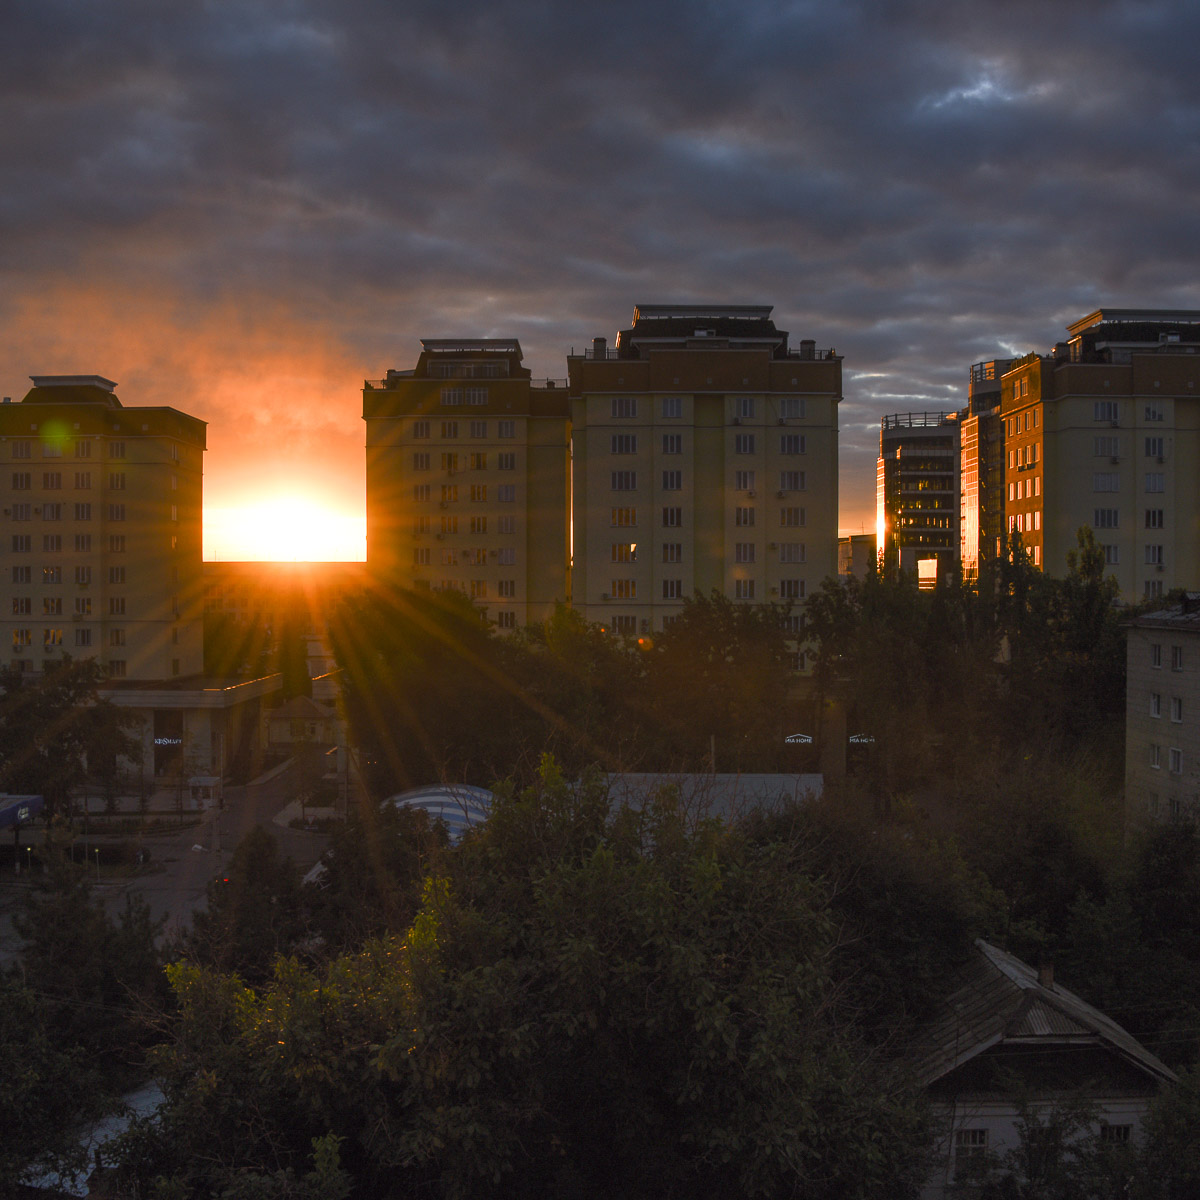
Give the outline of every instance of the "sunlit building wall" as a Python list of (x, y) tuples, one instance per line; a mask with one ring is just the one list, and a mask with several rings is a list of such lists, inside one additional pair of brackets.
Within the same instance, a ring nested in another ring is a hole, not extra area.
[(787, 333), (774, 327), (770, 306), (637, 306), (631, 327), (620, 331), (612, 348), (604, 337), (568, 359), (571, 412), (573, 544), (572, 589), (574, 606), (588, 619), (624, 634), (656, 632), (681, 611), (684, 598), (715, 591), (739, 603), (801, 602), (815, 585), (837, 571), (837, 413), (841, 395), (841, 357), (806, 340), (791, 349)]
[(115, 383), (98, 376), (34, 376), (34, 386), (21, 401), (0, 405), (0, 502), (5, 524), (0, 575), (0, 634), (14, 668), (38, 673), (47, 661), (67, 655), (76, 659), (95, 658), (113, 680), (159, 681), (201, 673), (203, 662), (202, 607), (202, 461), (206, 443), (206, 423), (168, 407), (125, 407), (115, 395)]
[(964, 580), (973, 581), (999, 551), (1004, 521), (1004, 442), (1000, 418), (1001, 378), (1011, 365), (1011, 359), (981, 361), (970, 368), (968, 406), (959, 413), (960, 435), (960, 558)]
[(1002, 380), (1001, 416), (1005, 435), (1006, 523), (1011, 535), (1021, 540), (1035, 564), (1057, 575), (1067, 572), (1067, 554), (1076, 548), (1079, 528), (1090, 527), (1104, 550), (1106, 565), (1128, 600), (1154, 599), (1179, 586), (1195, 586), (1200, 573), (1200, 310), (1108, 310), (1095, 312), (1068, 326), (1069, 338), (1047, 355), (1032, 354), (1016, 361)]
[(384, 379), (364, 383), (363, 412), (366, 428), (367, 561), (373, 578), (402, 587), (456, 590), (466, 594), (487, 618), (502, 628), (515, 628), (543, 618), (568, 597), (568, 406), (566, 389), (549, 380), (535, 386), (516, 339), (426, 340), (415, 369), (389, 372)]

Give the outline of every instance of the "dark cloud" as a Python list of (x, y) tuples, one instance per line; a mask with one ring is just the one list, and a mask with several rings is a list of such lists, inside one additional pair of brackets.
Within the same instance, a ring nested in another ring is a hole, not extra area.
[(0, 47), (0, 364), (7, 393), (33, 371), (94, 370), (119, 377), (129, 402), (177, 402), (211, 421), (210, 488), (234, 490), (268, 411), (280, 470), (308, 474), (320, 460), (348, 494), (361, 492), (359, 381), (412, 361), (419, 336), (516, 332), (537, 375), (562, 375), (564, 351), (623, 325), (635, 301), (703, 298), (773, 302), (780, 323), (846, 355), (842, 492), (849, 525), (872, 503), (874, 430), (883, 412), (960, 405), (971, 361), (1053, 343), (1066, 322), (1103, 303), (1198, 305), (1194, 198), (1200, 188), (1200, 81), (1194, 68), (1200, 9), (1184, 0), (934, 3), (930, 0), (677, 0), (570, 5), (544, 0), (367, 0), (157, 1), (13, 0)]

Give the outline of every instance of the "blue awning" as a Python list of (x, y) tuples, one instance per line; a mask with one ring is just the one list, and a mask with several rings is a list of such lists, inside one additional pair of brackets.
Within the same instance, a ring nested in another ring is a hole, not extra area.
[(40, 813), (45, 805), (42, 795), (10, 795), (0, 794), (0, 830), (27, 822)]

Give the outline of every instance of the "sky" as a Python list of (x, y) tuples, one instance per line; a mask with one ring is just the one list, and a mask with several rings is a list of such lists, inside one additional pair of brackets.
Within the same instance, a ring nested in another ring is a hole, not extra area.
[(20, 398), (31, 374), (88, 373), (112, 378), (125, 405), (172, 405), (208, 421), (205, 557), (363, 557), (362, 380), (414, 365), (421, 337), (519, 337), (534, 378), (566, 376), (565, 354), (627, 325), (635, 303), (767, 303), (780, 327), (844, 355), (839, 518), (843, 531), (872, 530), (878, 424), (884, 413), (961, 408), (971, 362), (1052, 347), (1068, 323), (1102, 306), (1200, 308), (1200, 71), (1200, 6), (1192, 0), (925, 3), (920, 0), (674, 0), (584, 3), (542, 0), (5, 0), (0, 6), (0, 392)]

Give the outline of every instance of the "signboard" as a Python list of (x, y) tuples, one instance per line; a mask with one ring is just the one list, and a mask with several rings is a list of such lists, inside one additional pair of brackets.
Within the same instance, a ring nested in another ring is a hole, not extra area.
[(873, 735), (865, 734), (858, 734), (854, 735), (850, 735), (849, 740), (850, 744), (875, 744), (875, 739)]
[(785, 739), (785, 744), (812, 744), (813, 740), (812, 735), (797, 733), (799, 734), (788, 735)]
[(0, 794), (0, 829), (11, 827), (26, 823), (41, 812), (44, 806), (44, 801), (42, 795), (27, 795), (17, 796)]

